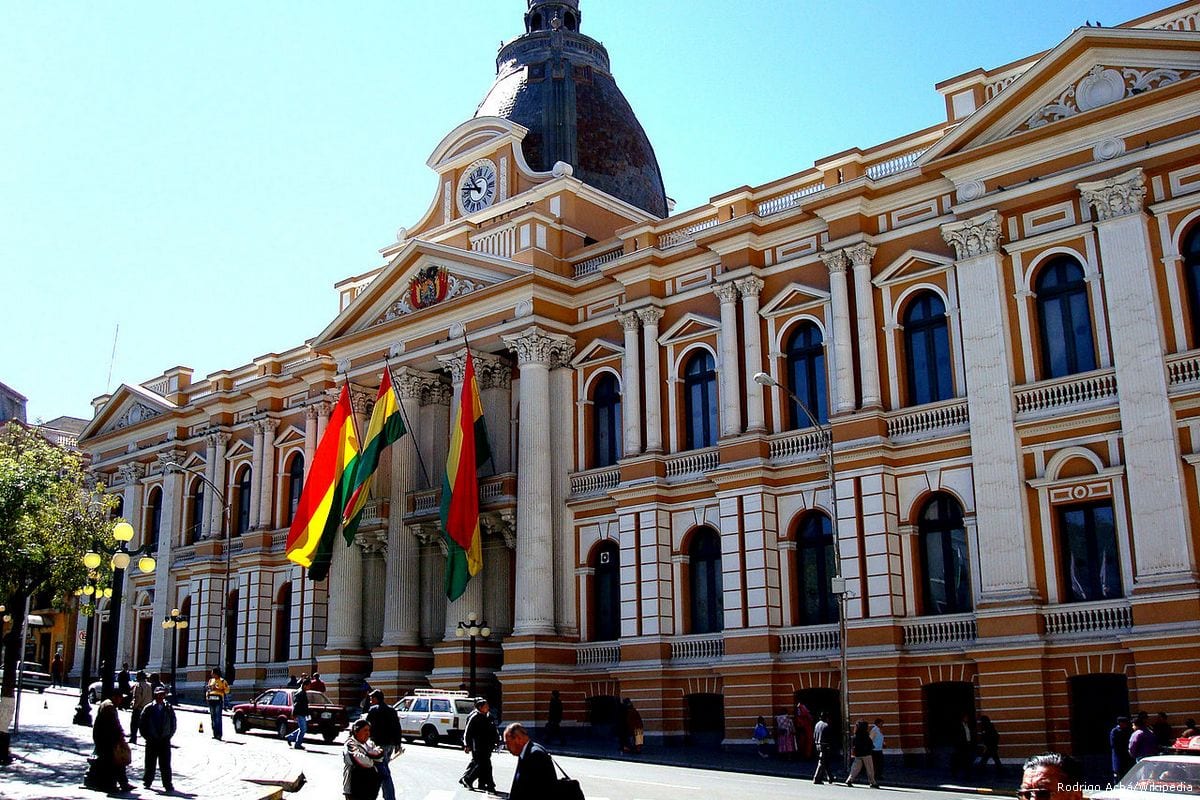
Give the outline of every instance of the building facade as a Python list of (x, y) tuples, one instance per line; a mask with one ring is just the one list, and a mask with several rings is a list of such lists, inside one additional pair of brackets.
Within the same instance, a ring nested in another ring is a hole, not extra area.
[[(692, 741), (744, 739), (755, 718), (799, 702), (838, 714), (842, 647), (848, 661), (850, 714), (894, 719), (890, 742), (907, 754), (938, 752), (962, 714), (988, 714), (1001, 730), (1008, 758), (1046, 747), (1103, 753), (1112, 717), (1138, 707), (1179, 717), (1200, 709), (1193, 657), (1200, 642), (1197, 547), (1200, 483), (1200, 3), (1183, 3), (1115, 28), (1080, 28), (1050, 50), (992, 70), (978, 70), (939, 84), (948, 118), (922, 131), (867, 149), (851, 148), (763, 186), (738, 188), (671, 217), (653, 150), (612, 78), (604, 46), (582, 33), (579, 3), (529, 0), (524, 34), (501, 48), (495, 83), (476, 116), (449, 133), (428, 159), (441, 187), (424, 217), (381, 250), (381, 267), (338, 283), (340, 313), (310, 342), (201, 379), (181, 367), (102, 397), (80, 442), (143, 541), (156, 542), (159, 571), (130, 578), (119, 652), (130, 661), (168, 670), (173, 658), (194, 685), (211, 665), (233, 668), (239, 692), (317, 666), (350, 702), (362, 676), (389, 691), (464, 683), (470, 664), (456, 624), (477, 611), (494, 631), (478, 648), (481, 685), (511, 720), (543, 725), (551, 688), (562, 691), (569, 725), (610, 722), (619, 698), (632, 697), (654, 737)], [(390, 364), (411, 433), (392, 448), (355, 545), (337, 545), (329, 580), (314, 584), (283, 556), (288, 524), (336, 391), (349, 382), (361, 431), (385, 364)], [(444, 600), (440, 478), (468, 345), (474, 354), (493, 456), (480, 481), (485, 566), (458, 601)], [(177, 642), (167, 641), (159, 621), (176, 606), (192, 620)], [(825, 423), (831, 431), (836, 495), (827, 476)]]

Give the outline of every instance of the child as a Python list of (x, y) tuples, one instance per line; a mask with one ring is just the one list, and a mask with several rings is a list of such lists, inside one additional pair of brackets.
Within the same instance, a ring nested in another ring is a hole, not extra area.
[(768, 758), (768, 745), (769, 733), (763, 716), (760, 715), (754, 728), (753, 733), (753, 739), (757, 742), (759, 755), (763, 758)]

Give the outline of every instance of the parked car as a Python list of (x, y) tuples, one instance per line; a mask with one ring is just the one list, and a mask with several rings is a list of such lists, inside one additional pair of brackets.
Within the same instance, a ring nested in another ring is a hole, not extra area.
[[(102, 680), (98, 679), (89, 684), (88, 691), (88, 701), (94, 704), (99, 703), (102, 698)], [(112, 680), (114, 687), (118, 685), (118, 680), (115, 673)]]
[(17, 664), (19, 683), (19, 688), (26, 690), (34, 690), (41, 694), (51, 683), (51, 676), (47, 673), (39, 670), (36, 664), (27, 666), (23, 661)]
[(1147, 757), (1137, 762), (1120, 780), (1113, 788), (1091, 794), (1092, 800), (1148, 800), (1152, 798), (1195, 797), (1200, 796), (1200, 737), (1179, 738), (1175, 743), (1172, 754)]
[[(264, 691), (251, 702), (234, 705), (232, 713), (234, 730), (243, 733), (255, 728), (274, 730), (281, 739), (297, 727), (294, 711), (293, 699), (298, 689), (281, 688)], [(345, 709), (332, 703), (324, 693), (309, 690), (308, 694), (309, 712), (308, 732), (313, 735), (321, 735), (327, 743), (333, 742), (339, 734), (347, 728), (349, 723)]]
[(393, 705), (399, 716), (403, 737), (407, 742), (419, 738), (427, 745), (435, 746), (442, 741), (461, 743), (467, 717), (474, 709), (474, 701), (466, 692), (418, 689), (413, 695), (406, 696)]

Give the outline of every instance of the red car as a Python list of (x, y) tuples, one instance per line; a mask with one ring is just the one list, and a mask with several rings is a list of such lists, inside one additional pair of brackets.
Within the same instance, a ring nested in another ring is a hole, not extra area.
[[(297, 727), (293, 705), (293, 698), (298, 689), (282, 688), (264, 691), (251, 702), (235, 705), (232, 714), (234, 730), (241, 734), (253, 728), (274, 730), (281, 739)], [(330, 702), (325, 694), (308, 690), (309, 710), (308, 735), (314, 736), (321, 735), (326, 743), (332, 743), (349, 724), (345, 709)]]

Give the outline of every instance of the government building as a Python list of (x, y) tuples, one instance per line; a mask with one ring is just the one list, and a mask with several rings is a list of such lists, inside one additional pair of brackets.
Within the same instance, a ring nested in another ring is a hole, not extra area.
[[(378, 268), (336, 282), (340, 312), (310, 340), (203, 377), (182, 366), (100, 397), (79, 444), (137, 532), (133, 544), (153, 544), (159, 569), (127, 579), (116, 662), (180, 673), (183, 692), (194, 694), (213, 665), (233, 673), (239, 698), (316, 667), (344, 703), (356, 703), (363, 677), (393, 697), (417, 687), (457, 688), (471, 680), (470, 646), (455, 631), (475, 611), (492, 632), (476, 643), (479, 693), (491, 696), (506, 720), (544, 726), (551, 689), (562, 691), (566, 726), (604, 728), (624, 697), (640, 708), (651, 741), (742, 744), (757, 718), (803, 702), (812, 710), (885, 718), (894, 752), (917, 757), (946, 748), (962, 715), (988, 715), (1002, 732), (1002, 756), (1015, 759), (1045, 748), (1103, 754), (1117, 713), (1165, 711), (1175, 722), (1200, 713), (1200, 583), (1200, 2), (1185, 2), (1116, 27), (1081, 27), (1042, 53), (940, 82), (946, 118), (894, 141), (842, 151), (764, 185), (727, 189), (696, 209), (673, 209), (651, 144), (613, 78), (606, 48), (585, 33), (579, 0), (528, 0), (523, 33), (500, 47), (495, 81), (472, 117), (447, 134), (427, 160), (440, 186), (426, 212), (381, 249)], [(284, 556), (289, 524), (336, 394), (348, 383), (361, 433), (387, 363), (411, 431), (390, 450), (355, 544), (338, 543), (328, 580), (313, 583)], [(440, 489), (468, 346), (473, 354), (492, 453), (479, 482), (484, 567), (458, 601), (445, 601)], [(176, 607), (191, 625), (168, 635), (160, 623)]]

